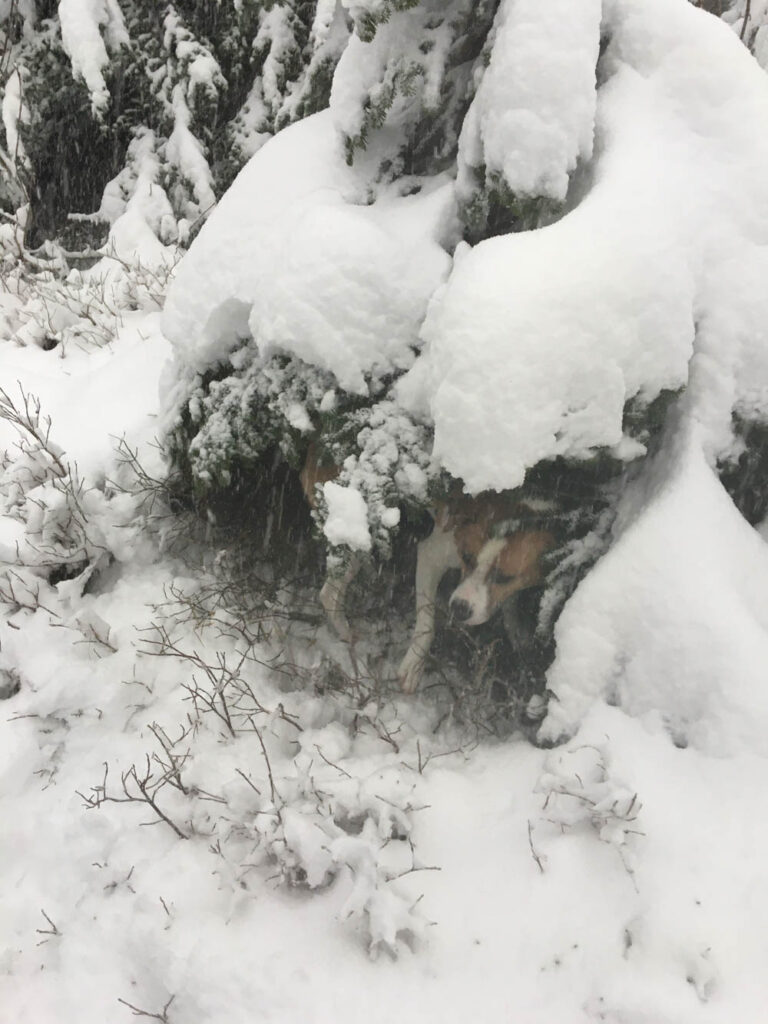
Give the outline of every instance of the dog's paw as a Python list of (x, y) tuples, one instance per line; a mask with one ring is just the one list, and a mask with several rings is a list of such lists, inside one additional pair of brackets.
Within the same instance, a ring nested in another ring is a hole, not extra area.
[(424, 666), (424, 656), (420, 651), (409, 648), (400, 665), (398, 672), (398, 678), (402, 692), (408, 694), (413, 694), (418, 688), (422, 677)]

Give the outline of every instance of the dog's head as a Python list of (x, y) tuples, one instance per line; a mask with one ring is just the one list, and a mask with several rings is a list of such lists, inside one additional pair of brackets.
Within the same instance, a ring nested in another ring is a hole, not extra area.
[(537, 584), (543, 579), (541, 557), (556, 545), (553, 534), (545, 530), (520, 530), (505, 536), (494, 537), (482, 523), (470, 523), (457, 527), (454, 534), (461, 561), (462, 580), (451, 596), (449, 606), (453, 618), (467, 626), (477, 626), (487, 621), (505, 600), (517, 592)]

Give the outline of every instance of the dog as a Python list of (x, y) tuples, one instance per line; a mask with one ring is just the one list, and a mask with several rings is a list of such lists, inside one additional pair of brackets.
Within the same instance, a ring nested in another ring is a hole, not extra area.
[(401, 691), (410, 695), (418, 689), (435, 633), (435, 602), (440, 581), (450, 569), (460, 569), (461, 579), (448, 600), (452, 620), (465, 626), (478, 626), (488, 621), (501, 606), (516, 593), (543, 582), (543, 557), (557, 546), (556, 536), (546, 525), (548, 514), (553, 510), (550, 503), (538, 500), (525, 501), (500, 493), (489, 492), (476, 498), (465, 496), (436, 508), (433, 532), (418, 545), (416, 568), (416, 616), (411, 642), (398, 670)]
[[(536, 585), (543, 580), (542, 557), (556, 546), (555, 534), (544, 525), (555, 506), (539, 499), (524, 499), (490, 491), (475, 498), (453, 491), (444, 502), (431, 510), (434, 521), (433, 531), (417, 548), (415, 622), (411, 642), (399, 668), (398, 676), (402, 692), (412, 694), (418, 688), (435, 632), (435, 600), (440, 582), (450, 569), (460, 569), (462, 576), (449, 601), (449, 610), (454, 621), (470, 627), (484, 623), (515, 593)], [(329, 573), (320, 592), (320, 600), (328, 621), (341, 639), (351, 643), (352, 635), (344, 610), (347, 589), (359, 570), (359, 559), (353, 554), (341, 571)], [(299, 479), (311, 509), (317, 506), (316, 487), (339, 477), (340, 467), (321, 460), (316, 443), (311, 442)]]

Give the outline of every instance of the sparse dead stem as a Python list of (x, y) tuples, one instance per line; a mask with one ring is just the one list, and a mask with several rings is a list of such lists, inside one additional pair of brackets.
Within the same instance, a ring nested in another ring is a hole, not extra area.
[(176, 995), (172, 995), (163, 1007), (161, 1011), (155, 1012), (144, 1010), (135, 1006), (122, 998), (118, 998), (117, 1001), (131, 1010), (134, 1016), (142, 1017), (159, 1021), (163, 1024), (170, 1024), (170, 1019), (168, 1016), (168, 1011)]
[(529, 818), (527, 825), (528, 841), (532, 856), (539, 869), (540, 873), (545, 874), (545, 869), (541, 857), (536, 850), (533, 841), (533, 825), (531, 820)]
[(43, 908), (41, 908), (41, 913), (50, 927), (46, 929), (36, 929), (37, 934), (52, 936), (60, 936), (62, 933)]
[[(159, 776), (153, 776), (150, 758), (147, 754), (145, 773), (140, 777), (134, 764), (120, 776), (123, 796), (112, 795), (108, 791), (108, 781), (109, 767), (106, 762), (102, 784), (92, 788), (91, 795), (85, 795), (78, 790), (78, 794), (84, 802), (87, 809), (98, 809), (105, 803), (145, 803), (154, 811), (159, 821), (165, 822), (180, 839), (190, 838), (162, 811), (157, 802), (156, 793), (174, 777), (173, 767)], [(131, 792), (132, 783), (137, 792)], [(156, 821), (145, 824), (156, 824)]]

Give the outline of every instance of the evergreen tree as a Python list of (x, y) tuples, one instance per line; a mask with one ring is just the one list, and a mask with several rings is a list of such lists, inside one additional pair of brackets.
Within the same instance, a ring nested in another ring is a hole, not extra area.
[(188, 0), (160, 5), (153, 0), (36, 0), (8, 0), (0, 5), (0, 30), (5, 38), (0, 66), (5, 144), (0, 150), (0, 202), (7, 215), (27, 203), (26, 238), (31, 247), (46, 238), (66, 237), (71, 214), (91, 214), (100, 208), (104, 187), (118, 177), (103, 215), (115, 215), (115, 197), (125, 198), (140, 175), (137, 159), (155, 163), (155, 184), (165, 190), (177, 221), (180, 240), (207, 214), (247, 158), (278, 128), (327, 104), (332, 71), (348, 31), (335, 3), (248, 0), (235, 4)]

